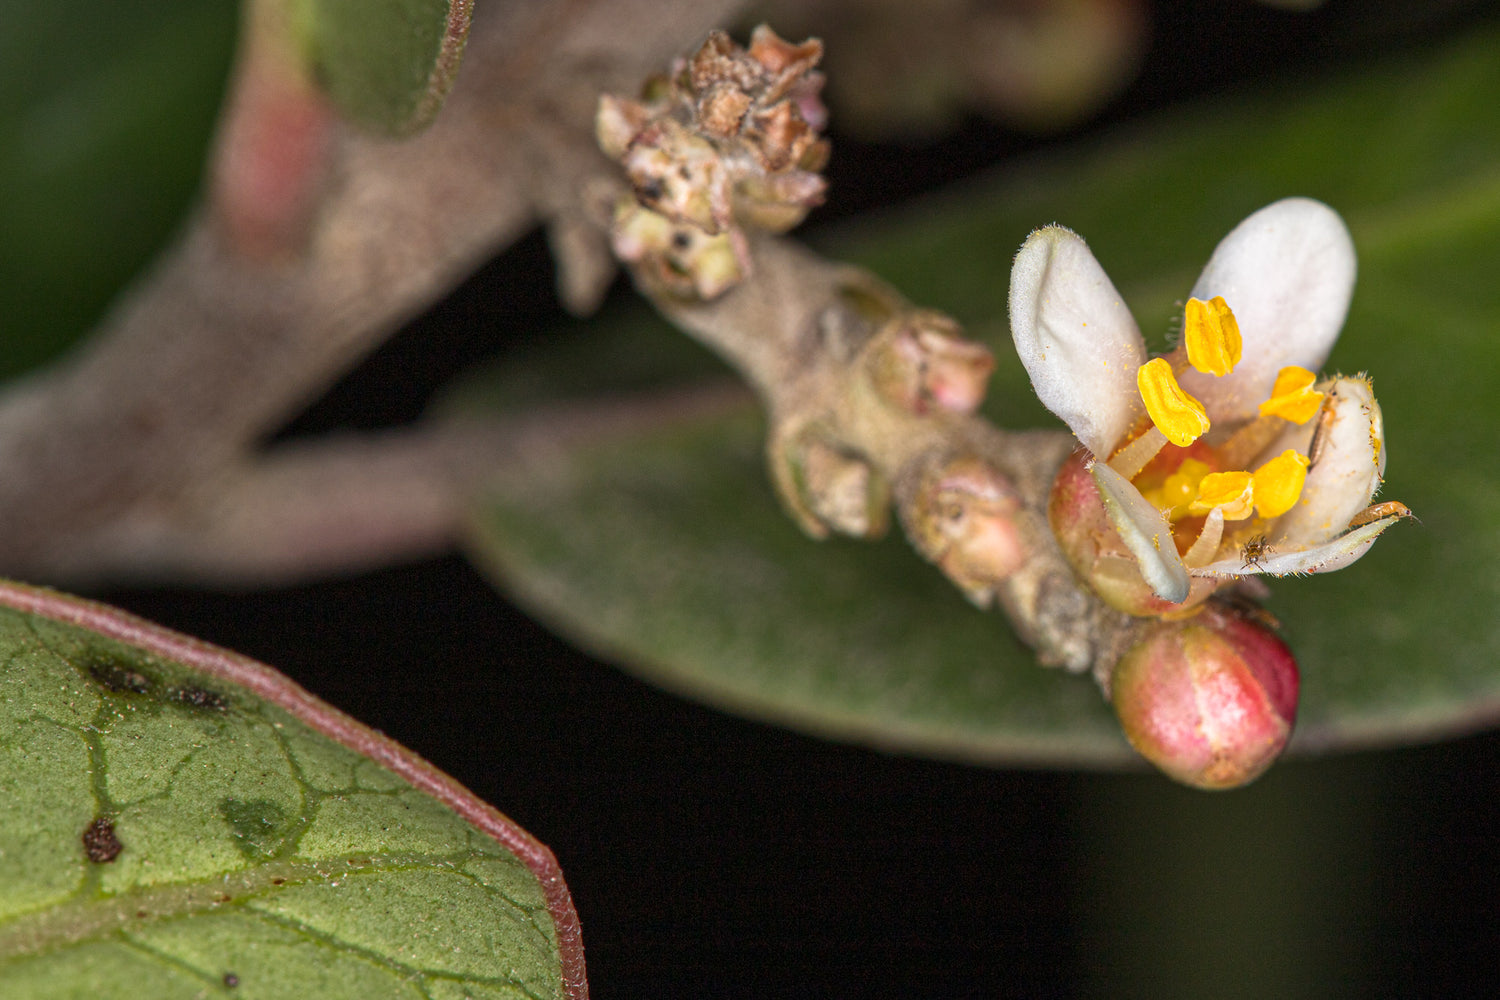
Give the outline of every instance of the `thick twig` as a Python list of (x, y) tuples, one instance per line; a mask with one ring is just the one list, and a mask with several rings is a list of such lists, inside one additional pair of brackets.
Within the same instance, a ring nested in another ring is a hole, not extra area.
[[(979, 604), (996, 598), (1043, 660), (1075, 670), (1108, 669), (1129, 637), (1132, 620), (1107, 608), (1078, 585), (1047, 525), (1045, 510), (1056, 468), (1075, 446), (1071, 436), (1060, 432), (1008, 433), (969, 413), (898, 405), (872, 387), (871, 374), (891, 340), (916, 313), (865, 271), (826, 261), (786, 239), (761, 236), (752, 243), (753, 273), (744, 282), (712, 302), (689, 301), (667, 295), (648, 283), (642, 286), (665, 316), (724, 355), (756, 385), (771, 416), (770, 460), (784, 499), (813, 535), (836, 526), (847, 502), (821, 508), (817, 492), (844, 489), (848, 481), (818, 476), (809, 466), (809, 447), (825, 447), (847, 458), (846, 469), (868, 469), (859, 483), (873, 505), (892, 500), (916, 548), (943, 568)], [(988, 561), (996, 546), (984, 524), (1000, 523), (1023, 549), (1018, 560), (1002, 565)], [(879, 527), (856, 518), (843, 522), (857, 533), (875, 533)]]
[(433, 555), (451, 547), (496, 468), (514, 468), (520, 459), (638, 432), (661, 423), (697, 419), (744, 407), (751, 397), (740, 384), (726, 382), (652, 396), (570, 402), (522, 414), (495, 417), (463, 414), (378, 434), (344, 433), (286, 443), (263, 457), (241, 463), (219, 476), (193, 484), (192, 491), (154, 504), (140, 504), (94, 531), (81, 558), (70, 562), (71, 550), (55, 553), (50, 575), (76, 580), (192, 581), (235, 586), (265, 585), (313, 575), (355, 572), (398, 560)]

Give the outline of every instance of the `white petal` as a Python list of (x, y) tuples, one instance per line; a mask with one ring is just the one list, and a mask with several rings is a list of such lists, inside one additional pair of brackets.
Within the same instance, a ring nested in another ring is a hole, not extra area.
[(1131, 483), (1103, 462), (1097, 462), (1090, 468), (1112, 525), (1136, 560), (1143, 577), (1158, 597), (1173, 603), (1182, 603), (1189, 595), (1188, 573), (1176, 549), (1170, 526), (1163, 513), (1143, 497)]
[(1147, 360), (1144, 344), (1134, 320), (1106, 274), (1080, 237), (1061, 226), (1050, 226), (1033, 232), (1014, 259), (1009, 296), (1011, 328), (1017, 351), (1043, 404), (1068, 425), (1081, 442), (1098, 457), (1106, 459), (1142, 410), (1136, 382), (1136, 370)]
[(1213, 420), (1254, 417), (1259, 403), (1268, 397), (1279, 369), (1294, 364), (1317, 373), (1326, 359), (1344, 323), (1353, 290), (1356, 270), (1355, 249), (1345, 224), (1336, 212), (1322, 203), (1301, 197), (1275, 202), (1246, 218), (1219, 244), (1190, 295), (1203, 300), (1222, 295), (1235, 315), (1243, 338), (1243, 358), (1231, 374), (1219, 378), (1189, 369), (1181, 375), (1181, 385), (1205, 403)]
[(1363, 555), (1382, 532), (1403, 518), (1399, 514), (1366, 524), (1317, 546), (1272, 553), (1252, 563), (1237, 557), (1216, 562), (1192, 571), (1193, 576), (1228, 577), (1265, 573), (1278, 576), (1290, 574), (1331, 572), (1348, 566)]
[(1322, 382), (1317, 387), (1327, 395), (1322, 412), (1312, 421), (1318, 426), (1312, 446), (1312, 462), (1299, 502), (1276, 522), (1272, 543), (1300, 549), (1323, 544), (1343, 532), (1354, 517), (1366, 508), (1380, 483), (1385, 460), (1381, 411), (1368, 381), (1362, 378), (1343, 377)]

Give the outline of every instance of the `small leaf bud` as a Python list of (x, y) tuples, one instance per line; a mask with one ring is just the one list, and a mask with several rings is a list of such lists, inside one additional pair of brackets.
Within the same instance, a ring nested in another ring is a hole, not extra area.
[(793, 464), (792, 471), (804, 505), (826, 529), (851, 536), (872, 538), (882, 536), (888, 528), (890, 493), (884, 478), (864, 458), (809, 432), (796, 440), (788, 457)]
[(942, 313), (921, 311), (905, 316), (887, 328), (871, 345), (867, 370), (878, 392), (896, 406), (921, 417), (935, 408), (959, 414), (972, 414), (983, 400), (994, 365), (994, 358), (986, 346), (964, 339), (957, 324)]
[(1023, 566), (1028, 556), (1015, 517), (1021, 506), (1011, 481), (979, 457), (965, 456), (946, 462), (924, 476), (906, 513), (910, 538), (923, 554), (953, 580), (973, 603), (983, 607), (993, 599), (996, 586)]

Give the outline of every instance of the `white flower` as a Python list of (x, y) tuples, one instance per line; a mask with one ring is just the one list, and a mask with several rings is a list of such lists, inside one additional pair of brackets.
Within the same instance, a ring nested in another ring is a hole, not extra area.
[(1088, 468), (1111, 524), (1155, 597), (1172, 605), (1200, 601), (1228, 578), (1262, 572), (1276, 575), (1337, 570), (1361, 556), (1379, 534), (1410, 511), (1398, 503), (1369, 507), (1386, 463), (1381, 414), (1367, 379), (1357, 376), (1314, 379), (1344, 324), (1355, 279), (1355, 252), (1347, 229), (1333, 209), (1309, 199), (1285, 199), (1252, 214), (1219, 243), (1185, 307), (1183, 344), (1166, 357), (1149, 361), (1141, 334), (1115, 288), (1080, 236), (1055, 225), (1033, 232), (1016, 257), (1011, 279), (1010, 312), (1015, 345), (1043, 404), (1065, 421), (1092, 456)]

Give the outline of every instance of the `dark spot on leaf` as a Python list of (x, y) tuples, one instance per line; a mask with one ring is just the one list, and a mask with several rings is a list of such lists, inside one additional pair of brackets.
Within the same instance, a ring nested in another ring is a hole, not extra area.
[(270, 881), (272, 885), (281, 885), (285, 883), (286, 879), (282, 877), (273, 877)]
[(148, 916), (148, 912), (143, 909), (138, 909), (135, 914), (137, 918), (142, 919), (146, 918)]
[(228, 700), (224, 695), (197, 686), (183, 686), (168, 690), (167, 697), (173, 702), (203, 711), (222, 712), (226, 710), (229, 704)]
[(238, 849), (249, 859), (262, 859), (274, 855), (279, 849), (288, 832), (289, 818), (284, 808), (276, 802), (264, 799), (244, 800), (226, 798), (219, 803), (219, 812), (235, 836)]
[(225, 986), (231, 988), (239, 986), (239, 977), (235, 974), (231, 972), (226, 972), (223, 977), (223, 982)]
[(680, 230), (673, 233), (671, 241), (673, 247), (680, 251), (688, 249), (690, 242), (688, 234)]
[(111, 693), (145, 695), (150, 694), (156, 686), (154, 678), (142, 671), (134, 663), (106, 654), (96, 653), (90, 655), (84, 666), (91, 677), (102, 687)]
[(86, 855), (92, 863), (111, 863), (121, 852), (124, 846), (116, 835), (112, 820), (107, 817), (99, 816), (92, 821), (82, 834), (82, 841)]
[(649, 204), (659, 202), (663, 196), (663, 189), (659, 181), (652, 179), (639, 186), (637, 190), (641, 200)]

